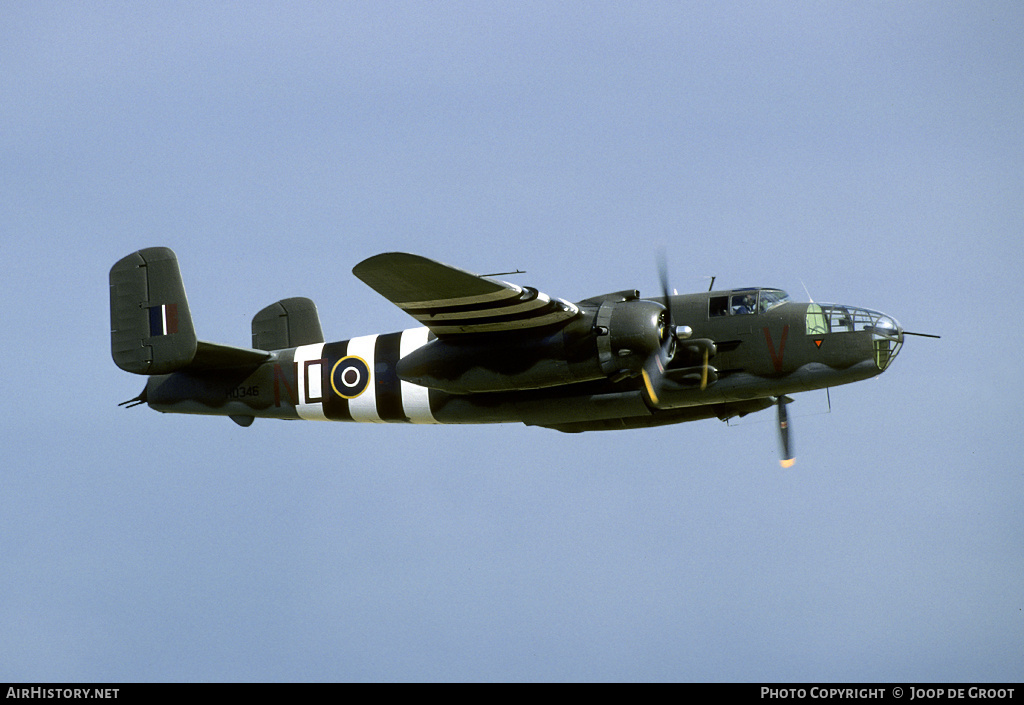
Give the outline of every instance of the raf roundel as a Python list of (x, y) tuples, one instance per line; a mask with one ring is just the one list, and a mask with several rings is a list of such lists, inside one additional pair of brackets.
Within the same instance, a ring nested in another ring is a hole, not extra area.
[(362, 358), (354, 356), (348, 356), (341, 359), (334, 365), (331, 375), (331, 383), (336, 395), (346, 399), (354, 399), (363, 393), (367, 388), (370, 378), (369, 366)]

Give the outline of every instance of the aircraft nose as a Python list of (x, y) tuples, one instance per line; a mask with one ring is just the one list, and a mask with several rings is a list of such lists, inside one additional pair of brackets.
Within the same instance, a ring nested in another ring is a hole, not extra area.
[(832, 334), (857, 333), (870, 335), (871, 345), (869, 354), (879, 370), (884, 371), (895, 358), (902, 346), (905, 334), (899, 323), (892, 317), (878, 311), (854, 306), (822, 303), (824, 304), (808, 304), (808, 331), (826, 331)]

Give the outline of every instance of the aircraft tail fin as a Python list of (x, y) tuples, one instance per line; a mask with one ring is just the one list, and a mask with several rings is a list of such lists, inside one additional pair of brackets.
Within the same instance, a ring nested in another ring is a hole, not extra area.
[(264, 350), (277, 350), (324, 342), (324, 338), (316, 306), (312, 300), (302, 297), (296, 297), (282, 300), (268, 306), (257, 313), (252, 322), (252, 347)]
[(169, 248), (156, 247), (143, 249), (119, 260), (110, 271), (111, 335), (112, 357), (120, 369), (137, 374), (164, 374), (183, 367), (194, 359), (197, 349), (197, 340), (176, 256)]
[(184, 369), (195, 370), (235, 367), (259, 364), (269, 358), (269, 352), (216, 344), (197, 340), (176, 256), (168, 247), (154, 247), (140, 250), (119, 260), (110, 270), (111, 350), (114, 361), (121, 369), (135, 374), (152, 375), (165, 374)]

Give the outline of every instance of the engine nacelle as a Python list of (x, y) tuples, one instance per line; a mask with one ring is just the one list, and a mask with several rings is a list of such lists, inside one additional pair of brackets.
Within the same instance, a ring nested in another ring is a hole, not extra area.
[(668, 334), (666, 310), (664, 306), (652, 301), (636, 299), (606, 300), (600, 306), (595, 321), (595, 332), (597, 336), (598, 361), (603, 374), (616, 381), (639, 374), (648, 357), (660, 348)]

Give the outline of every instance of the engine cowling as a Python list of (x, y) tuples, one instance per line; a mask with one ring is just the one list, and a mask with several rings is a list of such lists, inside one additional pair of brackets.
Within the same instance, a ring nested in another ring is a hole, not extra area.
[(598, 360), (602, 373), (614, 381), (638, 375), (647, 359), (661, 348), (669, 333), (665, 306), (655, 302), (637, 299), (607, 300), (600, 305), (595, 321), (595, 331), (597, 338)]

